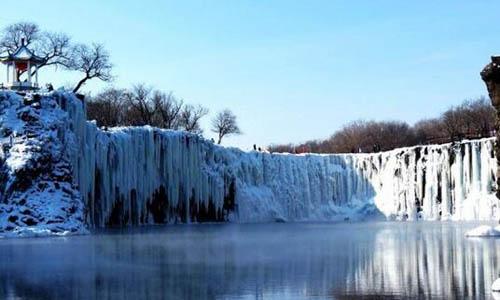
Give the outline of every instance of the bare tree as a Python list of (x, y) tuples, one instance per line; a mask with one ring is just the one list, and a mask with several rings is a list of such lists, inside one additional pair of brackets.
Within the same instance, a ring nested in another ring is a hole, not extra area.
[(443, 121), (441, 118), (434, 118), (430, 119), (425, 119), (417, 122), (413, 127), (414, 132), (417, 144), (423, 144), (444, 142), (448, 141), (448, 139)]
[(466, 126), (466, 122), (465, 115), (464, 111), (458, 107), (452, 107), (445, 112), (442, 117), (444, 128), (448, 135), (449, 140), (454, 141), (461, 139), (465, 137)]
[(155, 113), (155, 109), (151, 101), (151, 95), (153, 91), (151, 87), (149, 87), (144, 84), (138, 84), (133, 87), (131, 91), (125, 93), (126, 102), (129, 106), (127, 114), (128, 118), (127, 122), (129, 126), (130, 125), (139, 126), (146, 125), (152, 125)]
[(272, 144), (267, 147), (267, 149), (268, 151), (272, 153), (272, 152), (285, 153), (294, 153), (295, 147), (293, 144)]
[(177, 130), (182, 129), (199, 134), (203, 133), (199, 122), (209, 111), (201, 106), (184, 105), (183, 101), (174, 97), (172, 93), (165, 93), (143, 84), (137, 84), (128, 90), (111, 88), (100, 93), (94, 97), (90, 97), (87, 103), (87, 113), (88, 119), (95, 120), (99, 126), (117, 126), (121, 125), (138, 126), (149, 125), (157, 127)]
[(35, 23), (27, 22), (19, 22), (7, 26), (3, 29), (3, 33), (0, 42), (0, 51), (3, 53), (12, 53), (24, 44), (29, 45), (39, 40), (41, 32), (40, 28)]
[(95, 120), (98, 126), (103, 126), (110, 127), (124, 125), (125, 120), (126, 106), (125, 90), (113, 88), (109, 88), (93, 97), (88, 97), (89, 101), (86, 101), (87, 110), (87, 118), (90, 120)]
[(89, 80), (96, 78), (106, 82), (111, 81), (113, 77), (111, 76), (112, 65), (109, 60), (109, 55), (108, 53), (101, 44), (93, 44), (90, 47), (84, 44), (80, 44), (73, 47), (70, 57), (65, 64), (68, 69), (81, 72), (85, 75), (83, 77), (73, 89), (74, 94)]
[[(0, 53), (6, 53), (11, 54), (24, 44), (34, 50), (36, 55), (43, 59), (42, 63), (38, 65), (38, 69), (52, 65), (66, 65), (69, 58), (70, 43), (70, 39), (66, 34), (41, 31), (37, 24), (27, 22), (20, 22), (9, 25), (4, 28), (0, 42)], [(20, 74), (24, 74), (23, 70)]]
[(201, 118), (202, 118), (208, 114), (208, 109), (205, 108), (199, 105), (197, 106), (189, 105), (185, 105), (181, 112), (179, 117), (180, 127), (189, 132), (192, 132), (198, 134), (202, 134), (203, 130), (201, 128), (200, 122)]
[(70, 39), (65, 33), (59, 33), (45, 32), (41, 34), (40, 43), (36, 49), (37, 50), (36, 54), (43, 58), (44, 62), (38, 66), (38, 69), (47, 66), (55, 65), (56, 67), (60, 65), (68, 67), (68, 62), (71, 58), (71, 46)]
[(235, 114), (231, 111), (229, 109), (225, 109), (217, 114), (212, 121), (212, 132), (217, 133), (218, 135), (218, 144), (221, 144), (222, 138), (228, 135), (235, 134), (241, 134), (241, 130), (239, 128), (237, 124), (237, 119)]
[(152, 99), (153, 105), (156, 112), (156, 116), (155, 125), (162, 128), (173, 129), (178, 129), (180, 125), (180, 117), (183, 107), (183, 101), (175, 98), (172, 92), (166, 94), (159, 91), (154, 91)]
[(371, 144), (368, 140), (367, 131), (366, 129), (367, 125), (365, 121), (355, 121), (346, 125), (340, 130), (333, 134), (330, 138), (332, 142), (333, 146), (333, 152), (340, 153), (358, 152), (359, 150), (363, 151), (363, 148), (368, 148), (368, 144)]
[(468, 137), (484, 137), (491, 136), (494, 130), (495, 116), (495, 110), (491, 104), (490, 100), (484, 97), (480, 97), (474, 100), (467, 101), (467, 116), (469, 120), (470, 126), (470, 131)]

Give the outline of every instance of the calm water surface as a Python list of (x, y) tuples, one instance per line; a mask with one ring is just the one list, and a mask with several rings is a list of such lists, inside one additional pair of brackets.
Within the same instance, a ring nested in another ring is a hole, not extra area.
[(62, 238), (0, 239), (0, 299), (15, 299), (400, 299), (414, 298), (471, 299), (494, 299), (489, 287), (499, 272), (500, 239), (468, 239), (463, 232), (478, 224), (462, 223), (382, 223), (325, 224), (321, 223), (222, 225), (187, 225), (98, 232), (94, 235)]

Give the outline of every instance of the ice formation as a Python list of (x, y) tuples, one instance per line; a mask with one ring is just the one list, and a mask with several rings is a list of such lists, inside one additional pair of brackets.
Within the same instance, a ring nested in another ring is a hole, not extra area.
[(68, 94), (61, 96), (62, 105), (69, 113), (78, 141), (73, 157), (76, 180), (89, 211), (87, 220), (94, 226), (175, 222), (232, 221), (247, 222), (317, 220), (339, 220), (380, 214), (390, 219), (409, 220), (489, 220), (498, 218), (498, 199), (494, 196), (496, 159), (493, 154), (494, 139), (485, 139), (449, 144), (412, 147), (374, 154), (317, 155), (313, 154), (296, 155), (249, 152), (220, 147), (196, 135), (147, 127), (135, 128), (116, 128), (104, 131), (87, 121), (80, 101)]
[(491, 287), (492, 291), (496, 292), (500, 292), (500, 278), (497, 278), (493, 283)]
[[(22, 98), (13, 93), (4, 93), (12, 104), (0, 114), (4, 120), (4, 127), (20, 128), (27, 125), (19, 116), (21, 111), (40, 112), (37, 122), (41, 122), (46, 128), (35, 134), (35, 140), (43, 130), (50, 133), (52, 139), (43, 142), (42, 150), (53, 156), (57, 154), (61, 165), (70, 164), (61, 170), (72, 170), (72, 174), (62, 176), (64, 181), (56, 179), (43, 181), (50, 186), (65, 184), (64, 190), (71, 190), (71, 199), (81, 196), (85, 208), (84, 219), (89, 226), (97, 227), (165, 223), (208, 222), (252, 222), (356, 219), (377, 216), (401, 220), (489, 220), (498, 218), (498, 201), (494, 195), (496, 160), (493, 153), (494, 139), (484, 139), (451, 144), (410, 147), (374, 154), (299, 155), (250, 152), (217, 146), (197, 135), (148, 127), (126, 127), (104, 130), (87, 121), (83, 102), (70, 93), (56, 92), (42, 97), (42, 109), (22, 107)], [(26, 131), (18, 134), (4, 133), (4, 144), (9, 144), (9, 138), (14, 137), (14, 145), (2, 157), (9, 167), (23, 166), (34, 151), (24, 149), (32, 139), (30, 133)], [(48, 213), (58, 206), (66, 208), (65, 201), (47, 199), (40, 191), (40, 199), (32, 203), (43, 203)], [(83, 210), (76, 204), (77, 210), (71, 209), (69, 215), (79, 219)], [(3, 225), (17, 228), (28, 224), (13, 225), (4, 220)], [(51, 164), (54, 174), (58, 173), (57, 164)], [(73, 223), (66, 214), (66, 222)], [(0, 213), (1, 218), (5, 219), (6, 213)], [(24, 141), (18, 145), (17, 139)]]
[(482, 225), (477, 227), (466, 232), (466, 236), (471, 237), (493, 237), (500, 236), (500, 226), (498, 226), (494, 227), (486, 225)]

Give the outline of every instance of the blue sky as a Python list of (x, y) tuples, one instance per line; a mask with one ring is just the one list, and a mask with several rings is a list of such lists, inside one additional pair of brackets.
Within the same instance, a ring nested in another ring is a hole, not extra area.
[[(244, 135), (227, 139), (224, 144), (249, 149), (254, 143), (263, 147), (270, 143), (299, 142), (315, 138), (325, 138), (347, 122), (360, 119), (416, 121), (420, 119), (437, 116), (443, 110), (465, 99), (487, 94), (478, 73), (493, 54), (500, 54), (500, 22), (498, 18), (499, 1), (257, 1), (217, 0), (209, 1), (46, 1), (42, 4), (38, 1), (25, 0), (20, 8), (15, 0), (2, 3), (1, 26), (21, 20), (36, 22), (45, 30), (66, 32), (77, 42), (102, 42), (109, 51), (114, 64), (115, 86), (128, 87), (134, 83), (143, 82), (166, 91), (172, 91), (187, 102), (205, 105), (212, 113), (204, 122), (206, 136), (211, 137), (209, 130), (210, 119), (216, 111), (228, 107), (238, 115)], [(51, 82), (56, 85), (69, 84), (77, 80), (73, 74), (46, 70), (39, 75), (42, 82)], [(105, 86), (92, 82), (85, 89), (95, 92)], [(0, 72), (0, 80), (4, 80), (4, 72)]]

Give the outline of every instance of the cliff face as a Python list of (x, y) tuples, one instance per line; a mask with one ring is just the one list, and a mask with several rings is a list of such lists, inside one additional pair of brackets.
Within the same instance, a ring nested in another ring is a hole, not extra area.
[[(484, 67), (480, 74), (482, 79), (485, 83), (488, 91), (491, 102), (496, 111), (495, 126), (497, 147), (495, 147), (495, 151), (496, 157), (500, 157), (500, 147), (497, 146), (500, 142), (500, 57), (496, 56), (492, 56), (491, 59), (491, 63), (490, 63)], [(497, 163), (496, 175), (497, 179), (497, 186), (500, 186), (500, 159)], [(500, 200), (500, 189), (497, 189), (496, 195)]]
[(147, 127), (113, 128), (105, 132), (86, 120), (83, 104), (71, 94), (55, 93), (43, 96), (37, 101), (22, 98), (12, 93), (2, 93), (0, 115), (2, 123), (1, 184), (0, 227), (3, 233), (22, 232), (40, 232), (60, 234), (85, 232), (85, 224), (91, 227), (197, 222), (248, 222), (362, 219), (375, 216), (401, 220), (489, 220), (498, 218), (498, 200), (494, 197), (496, 161), (493, 151), (493, 139), (486, 139), (452, 144), (412, 147), (374, 154), (320, 155), (295, 155), (248, 152), (218, 146), (196, 135)]

